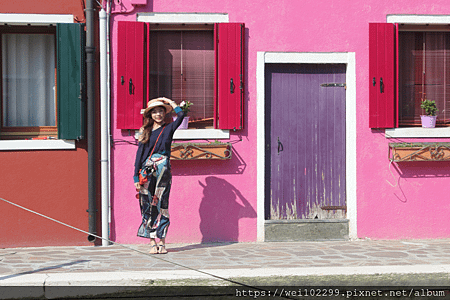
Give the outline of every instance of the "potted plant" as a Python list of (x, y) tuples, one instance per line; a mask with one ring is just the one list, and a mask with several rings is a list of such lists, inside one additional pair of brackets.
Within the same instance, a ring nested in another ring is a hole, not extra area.
[(438, 110), (436, 104), (434, 100), (432, 100), (424, 99), (421, 104), (421, 108), (425, 111), (426, 115), (421, 115), (421, 117), (422, 127), (427, 128), (434, 128), (436, 123), (436, 114)]
[[(179, 106), (183, 111), (185, 116), (182, 122), (178, 128), (179, 129), (187, 129), (188, 127), (189, 118), (188, 113), (190, 110), (190, 106), (194, 105), (193, 104), (192, 102), (188, 101), (182, 101)], [(174, 116), (173, 118), (174, 122), (176, 120), (177, 116)]]

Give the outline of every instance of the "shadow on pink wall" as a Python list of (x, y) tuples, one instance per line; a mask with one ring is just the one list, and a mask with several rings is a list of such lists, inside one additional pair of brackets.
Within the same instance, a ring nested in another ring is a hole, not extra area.
[(200, 229), (202, 236), (202, 243), (225, 241), (238, 241), (239, 235), (239, 220), (242, 218), (256, 218), (256, 211), (238, 189), (224, 179), (213, 176), (210, 176), (205, 179), (205, 184), (199, 181), (200, 186), (204, 189), (199, 211), (200, 217)]
[[(450, 162), (442, 162), (434, 161), (432, 162), (403, 162), (391, 165), (393, 177), (389, 177), (388, 181), (391, 186), (399, 188), (399, 193), (394, 193), (395, 197), (401, 202), (405, 203), (408, 202), (408, 198), (404, 190), (405, 186), (404, 187), (405, 183), (410, 185), (415, 183), (413, 181), (409, 182), (409, 179), (426, 178), (450, 178)], [(438, 183), (434, 181), (434, 183), (441, 184), (443, 183)], [(431, 193), (427, 193), (428, 196)], [(429, 187), (433, 189), (435, 188)]]
[(446, 161), (432, 161), (428, 162), (402, 162), (391, 165), (396, 169), (401, 178), (429, 178), (446, 177), (450, 177), (450, 162)]

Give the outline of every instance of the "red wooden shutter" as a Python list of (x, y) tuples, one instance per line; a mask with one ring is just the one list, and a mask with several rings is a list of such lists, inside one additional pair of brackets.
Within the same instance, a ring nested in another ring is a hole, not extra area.
[(398, 127), (399, 125), (399, 48), (398, 44), (399, 38), (399, 24), (395, 23), (395, 40), (394, 44), (395, 58), (395, 63), (394, 70), (395, 74), (394, 81), (394, 90), (395, 88), (394, 95), (395, 113), (394, 118), (395, 122), (394, 127)]
[(145, 54), (145, 23), (141, 22), (132, 22), (118, 21), (118, 47), (117, 86), (117, 129), (138, 129), (142, 126), (143, 120), (140, 112), (144, 105), (144, 92), (146, 89), (144, 85)]
[(228, 129), (237, 130), (243, 128), (243, 107), (244, 85), (244, 72), (243, 68), (244, 60), (244, 38), (245, 26), (241, 23), (217, 23), (215, 27), (215, 101), (214, 118), (215, 122), (214, 127), (220, 129)]
[(369, 107), (369, 128), (391, 128), (395, 127), (396, 115), (395, 64), (395, 25), (390, 23), (370, 23), (369, 26)]

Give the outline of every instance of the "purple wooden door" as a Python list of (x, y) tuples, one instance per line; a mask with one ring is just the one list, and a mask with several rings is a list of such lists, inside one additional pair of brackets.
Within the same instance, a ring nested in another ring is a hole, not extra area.
[(266, 137), (266, 164), (268, 172), (266, 179), (266, 219), (335, 219), (346, 218), (345, 167), (345, 75), (346, 66), (342, 64), (267, 64), (266, 69)]

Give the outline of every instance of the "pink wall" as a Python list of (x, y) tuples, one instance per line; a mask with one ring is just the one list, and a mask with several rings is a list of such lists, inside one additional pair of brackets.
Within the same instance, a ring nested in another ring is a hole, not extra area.
[[(381, 1), (327, 1), (321, 0), (310, 2), (289, 0), (267, 1), (154, 0), (148, 0), (148, 6), (139, 6), (130, 14), (116, 14), (113, 20), (136, 20), (135, 12), (228, 12), (230, 22), (242, 22), (246, 24), (248, 35), (246, 39), (246, 81), (245, 130), (230, 134), (234, 151), (232, 161), (206, 162), (173, 162), (173, 184), (170, 202), (171, 224), (168, 236), (168, 242), (194, 242), (219, 240), (236, 241), (256, 241), (256, 174), (257, 170), (256, 161), (256, 51), (317, 52), (356, 52), (357, 125), (357, 215), (358, 237), (395, 239), (406, 238), (431, 238), (450, 237), (450, 222), (447, 217), (450, 212), (447, 189), (450, 184), (450, 163), (425, 163), (403, 164), (396, 168), (392, 165), (393, 179), (389, 170), (388, 143), (399, 141), (386, 139), (383, 131), (372, 131), (368, 125), (368, 22), (385, 22), (387, 14), (450, 14), (450, 4), (446, 1), (434, 1), (431, 5), (417, 0)], [(132, 181), (133, 164), (136, 147), (125, 143), (116, 143), (113, 153), (112, 235), (118, 242), (133, 243), (147, 242), (135, 236), (140, 220), (139, 209)], [(113, 57), (117, 48), (116, 27), (112, 22), (112, 44), (113, 66), (112, 87), (116, 85), (115, 74), (117, 57)], [(134, 140), (127, 132), (113, 129), (113, 139)], [(115, 96), (116, 91), (113, 87), (113, 104), (117, 103)], [(398, 181), (398, 186), (391, 187), (386, 180), (394, 184)]]

